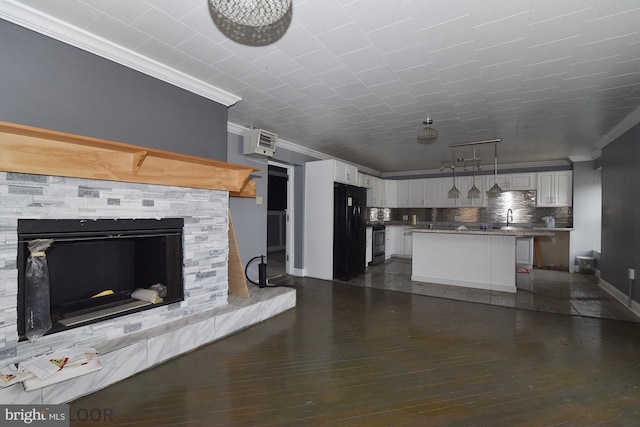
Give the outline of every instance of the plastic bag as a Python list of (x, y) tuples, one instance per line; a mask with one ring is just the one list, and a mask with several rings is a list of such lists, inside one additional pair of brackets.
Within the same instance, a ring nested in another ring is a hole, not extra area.
[(25, 313), (26, 317), (25, 334), (28, 339), (33, 341), (44, 335), (52, 326), (50, 314), (50, 300), (49, 273), (45, 251), (54, 243), (53, 239), (36, 239), (28, 242), (28, 248), (30, 252), (30, 256), (27, 260), (25, 276), (26, 280), (25, 305)]
[(167, 295), (167, 288), (165, 285), (158, 283), (155, 284), (150, 286), (149, 289), (156, 291), (159, 297), (164, 299)]

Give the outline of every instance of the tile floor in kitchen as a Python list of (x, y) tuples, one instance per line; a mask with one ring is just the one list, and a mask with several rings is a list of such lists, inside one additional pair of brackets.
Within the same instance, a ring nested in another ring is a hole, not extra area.
[(411, 281), (411, 259), (393, 258), (384, 263), (368, 267), (366, 274), (342, 283), (351, 285), (376, 288), (478, 303), (571, 315), (640, 322), (640, 318), (627, 308), (604, 291), (598, 284), (598, 278), (593, 275), (538, 269), (532, 269), (525, 273), (517, 272), (517, 294)]

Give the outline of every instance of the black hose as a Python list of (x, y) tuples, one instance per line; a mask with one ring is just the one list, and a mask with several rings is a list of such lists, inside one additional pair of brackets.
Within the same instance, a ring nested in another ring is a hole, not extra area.
[[(263, 287), (294, 287), (296, 286), (284, 285), (269, 285), (268, 282), (267, 278), (265, 276), (265, 284), (264, 286), (260, 286), (260, 284), (252, 280), (251, 279), (248, 275), (248, 268), (251, 263), (257, 259), (261, 258), (261, 265), (264, 259), (264, 255), (260, 255), (252, 258), (248, 261), (245, 267), (245, 276), (248, 281), (253, 284), (262, 288)], [(266, 272), (265, 270), (265, 274), (266, 276)]]
[(261, 286), (257, 283), (249, 278), (248, 273), (248, 268), (251, 263), (255, 260), (260, 258), (264, 258), (263, 254), (259, 256), (253, 257), (253, 258), (249, 260), (245, 267), (245, 276), (249, 282), (257, 286)]

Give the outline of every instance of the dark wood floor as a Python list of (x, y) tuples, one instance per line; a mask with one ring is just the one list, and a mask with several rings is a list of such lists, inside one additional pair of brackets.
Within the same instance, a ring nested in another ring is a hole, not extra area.
[(640, 425), (640, 327), (638, 323), (573, 316), (481, 304), (294, 277), (286, 284), (297, 286), (298, 306), (293, 310), (71, 403), (71, 416), (94, 408), (111, 410), (112, 421), (102, 425), (155, 426), (236, 426), (323, 425), (358, 426), (422, 425), (537, 426)]

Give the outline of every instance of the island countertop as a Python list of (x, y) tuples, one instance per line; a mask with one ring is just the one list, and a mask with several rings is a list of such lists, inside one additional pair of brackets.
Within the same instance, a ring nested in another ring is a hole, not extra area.
[(421, 233), (455, 234), (485, 235), (488, 236), (506, 236), (525, 237), (548, 236), (554, 236), (554, 229), (524, 229), (526, 228), (502, 229), (475, 230), (471, 229), (462, 230), (454, 229), (439, 229), (417, 228), (409, 228), (406, 232)]

